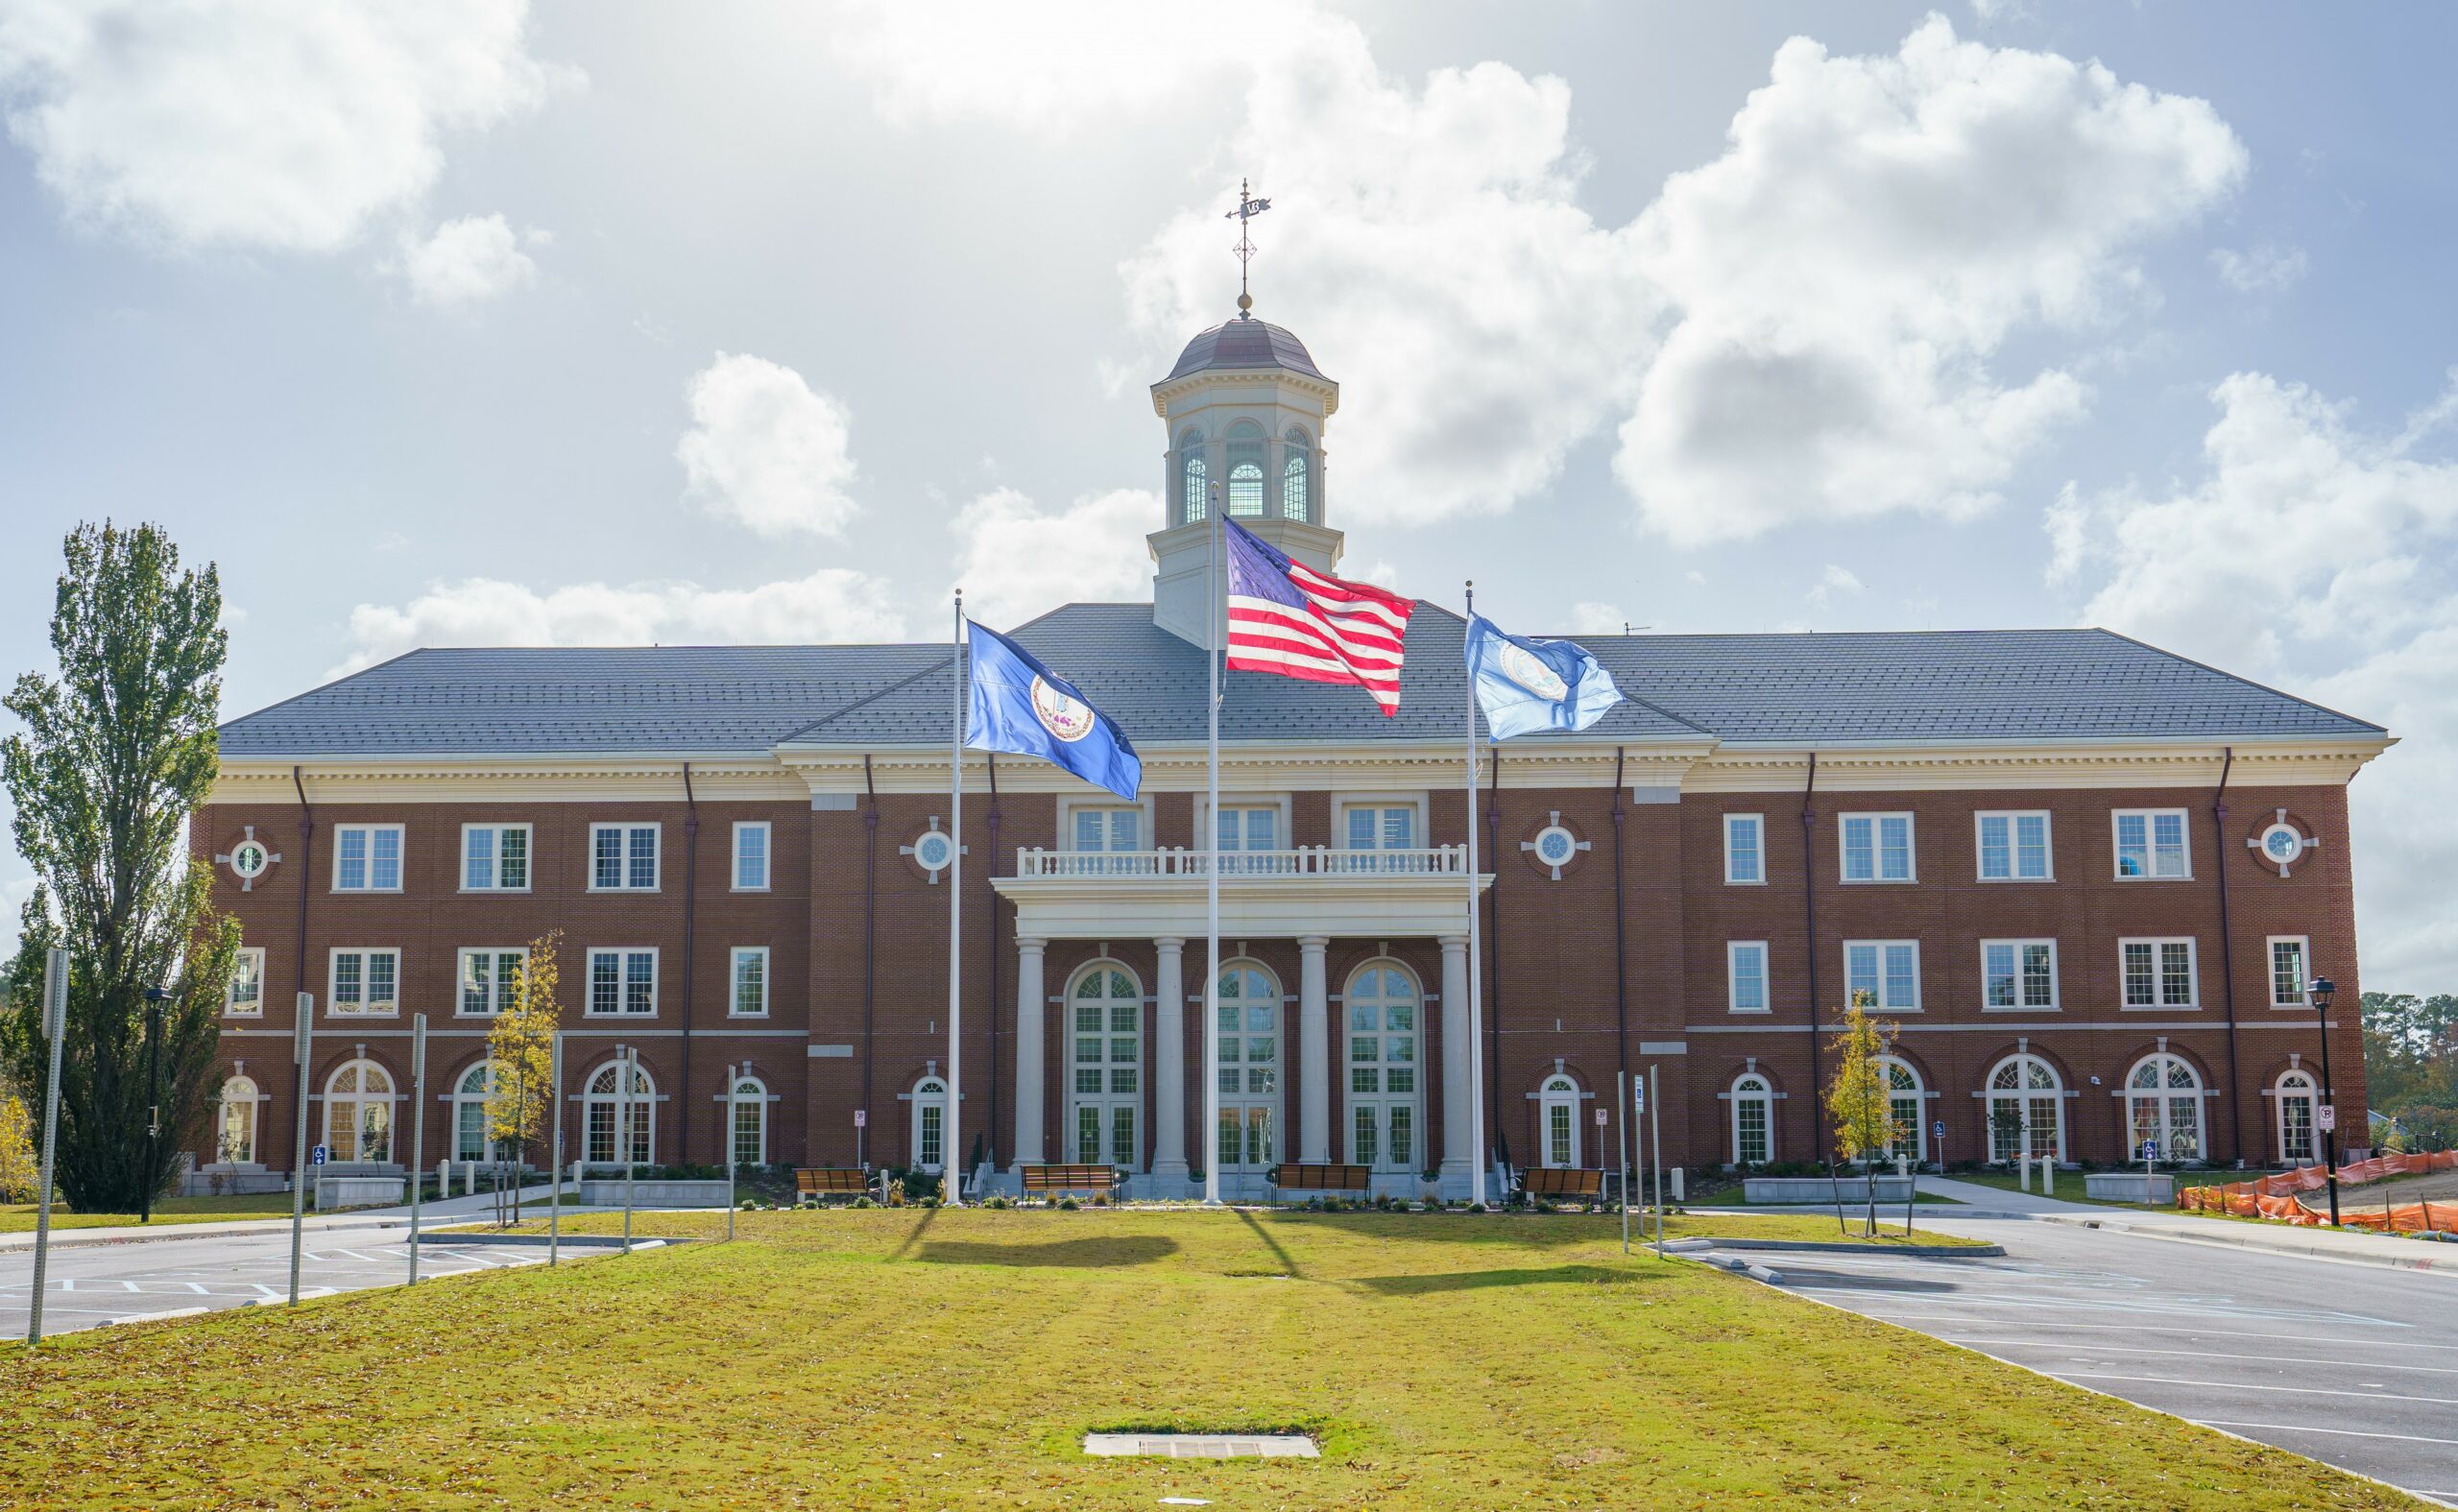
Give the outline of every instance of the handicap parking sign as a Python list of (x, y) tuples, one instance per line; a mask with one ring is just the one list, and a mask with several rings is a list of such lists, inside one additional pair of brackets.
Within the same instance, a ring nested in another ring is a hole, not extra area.
[(2142, 1144), (2140, 1158), (2146, 1161), (2155, 1161), (2157, 1157), (2157, 1141), (2154, 1140), (2145, 1140)]
[(327, 1147), (320, 1143), (312, 1147), (311, 1164), (319, 1166), (327, 1163)]
[(1946, 1125), (1942, 1120), (1933, 1121), (1932, 1133), (1935, 1138), (1942, 1140), (1946, 1133)]

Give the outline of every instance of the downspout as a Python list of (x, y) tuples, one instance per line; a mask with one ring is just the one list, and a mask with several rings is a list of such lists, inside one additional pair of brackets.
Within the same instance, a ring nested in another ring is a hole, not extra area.
[(994, 1169), (998, 1167), (996, 1138), (1001, 1125), (1000, 1081), (999, 1049), (1001, 993), (999, 896), (991, 882), (1000, 852), (1000, 810), (994, 752), (986, 752), (991, 798), (987, 818), (989, 854), (982, 869), (985, 886), (990, 886), (990, 932), (989, 1004), (985, 1019), (988, 1028), (990, 1062), (989, 1123), (986, 1138), (987, 1158)]
[(1622, 800), (1626, 748), (1617, 747), (1612, 808), (1614, 880), (1614, 933), (1615, 948), (1618, 1066), (1626, 1081), (1630, 1068), (1628, 1054), (1624, 854), (1624, 826), (1626, 810)]
[[(680, 1085), (686, 1101), (686, 1113), (679, 1122), (678, 1162), (688, 1165), (689, 1102), (693, 994), (694, 928), (696, 905), (696, 842), (699, 821), (688, 761), (683, 763), (682, 774), (687, 795), (686, 842), (686, 889), (684, 898), (681, 1056)], [(722, 1164), (730, 1164), (732, 1129), (728, 1128), (721, 1135), (719, 1150)]]
[(2214, 864), (2218, 871), (2223, 978), (2223, 997), (2228, 1034), (2229, 1076), (2228, 1107), (2232, 1158), (2241, 1168), (2244, 1161), (2241, 1124), (2242, 1090), (2239, 1080), (2237, 1017), (2233, 979), (2229, 878), (2229, 855), (2226, 845), (2226, 827), (2229, 809), (2224, 797), (2232, 767), (2232, 746), (2225, 749), (2223, 770), (2211, 809), (2214, 828)]
[(1815, 750), (1809, 752), (1809, 767), (1800, 814), (1804, 844), (1803, 869), (1805, 923), (1807, 940), (1809, 1005), (1808, 1021), (1813, 1080), (1810, 1092), (1815, 1147), (1820, 1159), (1825, 1159), (1822, 1063), (1818, 1022), (1819, 996), (1818, 961), (1820, 953), (1817, 934), (1815, 900), (1816, 885), (1814, 800), (1817, 766)]
[(875, 955), (877, 830), (880, 823), (871, 756), (866, 753), (864, 759), (865, 783), (868, 805), (865, 810), (865, 893), (863, 948), (862, 1063), (860, 1103), (867, 1124), (874, 1088)]
[[(1484, 816), (1487, 831), (1485, 850), (1489, 863), (1494, 865), (1495, 882), (1487, 893), (1489, 948), (1485, 952), (1488, 986), (1484, 1000), (1488, 1007), (1487, 1098), (1489, 1105), (1485, 1127), (1499, 1140), (1502, 1126), (1500, 1091), (1502, 1005), (1499, 987), (1501, 949), (1499, 901), (1500, 882), (1504, 870), (1499, 863), (1499, 780), (1502, 752), (1499, 742), (1488, 741), (1491, 752), (1491, 774)], [(1479, 1158), (1491, 1161), (1492, 1153), (1481, 1151)], [(1508, 1164), (1506, 1147), (1503, 1150), (1504, 1164)]]

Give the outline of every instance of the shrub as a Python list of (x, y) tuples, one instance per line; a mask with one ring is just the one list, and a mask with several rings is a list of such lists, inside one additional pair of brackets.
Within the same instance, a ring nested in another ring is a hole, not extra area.
[[(877, 1209), (880, 1205), (866, 1194), (855, 1199), (850, 1206), (855, 1209), (861, 1209), (866, 1210)], [(813, 1203), (808, 1206), (816, 1208), (819, 1204)]]
[(1003, 1211), (1010, 1209), (1013, 1205), (1009, 1199), (1002, 1195), (994, 1195), (987, 1198), (981, 1205), (985, 1209), (989, 1210)]
[(1072, 1212), (1079, 1210), (1080, 1205), (1076, 1198), (1071, 1196), (1061, 1196), (1056, 1205), (1060, 1211)]
[(1473, 1202), (1468, 1205), (1467, 1211), (1472, 1213), (1483, 1213), (1489, 1211), (1486, 1205), (1480, 1202)]

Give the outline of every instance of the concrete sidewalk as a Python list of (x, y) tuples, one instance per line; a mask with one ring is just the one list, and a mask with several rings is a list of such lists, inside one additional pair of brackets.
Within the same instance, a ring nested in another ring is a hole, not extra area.
[[(252, 1217), (227, 1221), (53, 1229), (50, 1241), (53, 1250), (90, 1245), (250, 1236), (289, 1232), (292, 1220), (287, 1217)], [(306, 1233), (408, 1229), (412, 1210), (405, 1204), (327, 1214), (307, 1213), (301, 1224)], [(421, 1204), (420, 1232), (485, 1221), (494, 1215), (494, 1196), (483, 1193)], [(31, 1230), (0, 1236), (0, 1255), (32, 1251), (36, 1236)], [(554, 1189), (542, 1183), (522, 1189), (520, 1196), (524, 1203), (542, 1203)], [(566, 1215), (611, 1210), (566, 1207)]]

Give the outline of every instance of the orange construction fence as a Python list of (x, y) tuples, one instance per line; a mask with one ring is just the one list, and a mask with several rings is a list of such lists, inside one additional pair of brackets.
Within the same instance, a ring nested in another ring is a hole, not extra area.
[[(2296, 1196), (2326, 1187), (2328, 1169), (2317, 1164), (2249, 1182), (2180, 1189), (2177, 1205), (2181, 1209), (2274, 1219), (2301, 1225), (2326, 1225), (2327, 1217), (2308, 1212)], [(2403, 1233), (2458, 1231), (2458, 1203), (2426, 1201), (2365, 1212), (2342, 1207), (2343, 1225)], [(2426, 1153), (2388, 1154), (2337, 1167), (2341, 1186), (2362, 1185), (2386, 1177), (2458, 1169), (2458, 1150)]]

